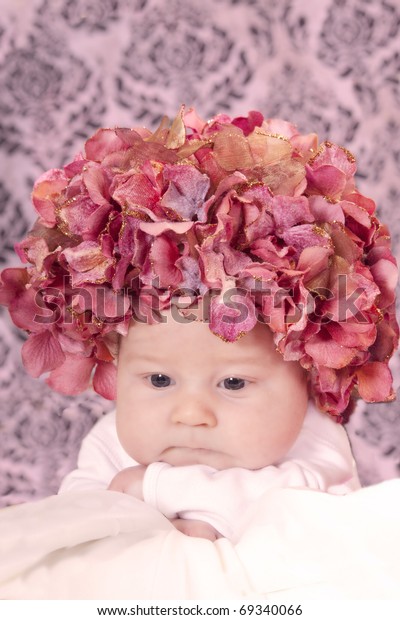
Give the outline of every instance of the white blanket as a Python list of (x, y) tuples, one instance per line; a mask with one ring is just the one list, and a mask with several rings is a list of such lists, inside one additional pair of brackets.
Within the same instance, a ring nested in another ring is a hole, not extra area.
[(400, 598), (400, 480), (393, 480), (340, 497), (309, 490), (281, 489), (268, 492), (248, 511), (239, 541), (234, 544), (225, 538), (214, 542), (185, 536), (174, 529), (166, 518), (152, 508), (129, 496), (107, 491), (77, 492), (52, 497), (36, 502), (0, 510), (0, 599), (250, 599), (297, 600), (301, 598)]

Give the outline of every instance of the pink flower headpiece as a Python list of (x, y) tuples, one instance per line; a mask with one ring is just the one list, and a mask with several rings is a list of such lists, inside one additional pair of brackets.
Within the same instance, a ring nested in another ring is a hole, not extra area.
[(393, 400), (394, 396), (388, 361), (399, 341), (394, 303), (397, 269), (387, 229), (376, 219), (374, 202), (357, 191), (354, 180), (356, 162), (346, 149), (325, 141), (318, 147), (316, 134), (301, 135), (292, 124), (276, 119), (265, 120), (259, 111), (233, 120), (222, 113), (206, 123), (191, 109), (182, 108), (170, 127), (165, 118), (154, 134), (146, 129), (100, 129), (86, 142), (84, 152), (63, 168), (49, 170), (36, 181), (32, 199), (39, 216), (31, 232), (15, 249), (27, 267), (5, 269), (1, 276), (0, 302), (8, 306), (13, 322), (30, 334), (22, 349), (23, 364), (33, 377), (49, 371), (48, 383), (54, 390), (73, 395), (85, 390), (91, 381), (95, 390), (107, 398), (114, 398), (116, 345), (118, 334), (126, 335), (129, 323), (138, 312), (152, 320), (155, 301), (159, 311), (189, 294), (193, 301), (208, 298), (210, 330), (230, 342), (252, 329), (260, 318), (271, 327), (277, 348), (286, 360), (297, 360), (309, 373), (311, 393), (319, 407), (343, 423), (355, 395), (369, 402)]

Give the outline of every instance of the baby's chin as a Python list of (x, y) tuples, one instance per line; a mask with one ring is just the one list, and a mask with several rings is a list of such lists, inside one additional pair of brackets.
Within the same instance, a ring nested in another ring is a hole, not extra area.
[(259, 469), (261, 466), (256, 466), (252, 463), (239, 457), (207, 449), (199, 448), (171, 447), (162, 452), (157, 461), (164, 462), (175, 467), (194, 465), (202, 465), (210, 467), (217, 470), (222, 470), (234, 468), (255, 469)]

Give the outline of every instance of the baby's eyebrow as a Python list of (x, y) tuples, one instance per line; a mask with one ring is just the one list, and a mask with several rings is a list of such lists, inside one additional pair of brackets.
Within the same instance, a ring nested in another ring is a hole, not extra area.
[(143, 362), (151, 364), (159, 364), (164, 361), (165, 362), (166, 361), (166, 357), (161, 357), (161, 358), (155, 355), (149, 354), (139, 354), (139, 355), (132, 353), (131, 353), (127, 355), (127, 361), (131, 364), (136, 362), (141, 363)]

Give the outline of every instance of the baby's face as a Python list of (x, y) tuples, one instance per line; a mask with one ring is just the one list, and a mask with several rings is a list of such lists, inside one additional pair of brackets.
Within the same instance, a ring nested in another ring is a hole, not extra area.
[(126, 338), (122, 338), (118, 367), (117, 400), (117, 430), (120, 441), (126, 452), (139, 463), (146, 465), (158, 461), (177, 466), (203, 463), (219, 470), (234, 467), (257, 469), (276, 463), (285, 456), (300, 432), (307, 406), (307, 389), (305, 376), (297, 364), (283, 361), (281, 355), (275, 351), (271, 332), (265, 325), (259, 324), (241, 339), (233, 343), (226, 343), (210, 332), (208, 325), (202, 322), (178, 323), (167, 313), (167, 322), (153, 325), (138, 323), (133, 324)]

